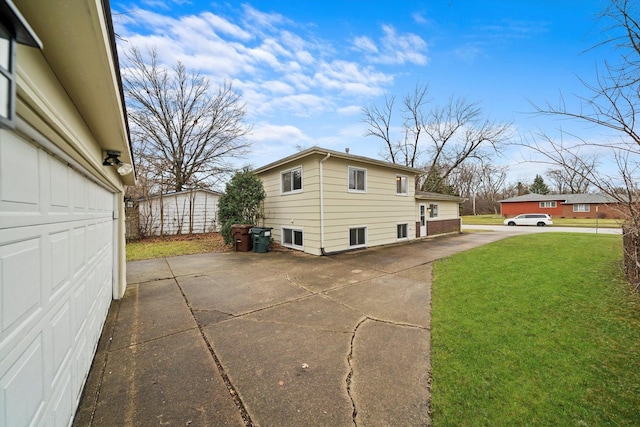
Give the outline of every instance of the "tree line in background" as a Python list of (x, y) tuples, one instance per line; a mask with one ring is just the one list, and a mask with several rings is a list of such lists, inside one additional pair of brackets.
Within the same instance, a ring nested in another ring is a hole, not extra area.
[[(504, 186), (505, 170), (490, 163), (491, 155), (497, 155), (505, 144), (514, 143), (528, 148), (541, 157), (537, 162), (551, 167), (547, 173), (557, 191), (579, 193), (592, 189), (615, 199), (624, 220), (623, 232), (625, 269), (629, 280), (635, 287), (640, 287), (640, 134), (636, 126), (640, 105), (640, 21), (639, 4), (631, 0), (612, 0), (599, 18), (605, 23), (603, 44), (613, 44), (620, 56), (606, 59), (595, 70), (595, 84), (582, 77), (587, 96), (577, 96), (578, 108), (568, 107), (562, 96), (559, 104), (533, 105), (535, 112), (541, 115), (560, 117), (591, 125), (590, 134), (584, 136), (569, 134), (560, 129), (557, 137), (544, 130), (515, 142), (511, 141), (508, 123), (492, 121), (484, 114), (478, 104), (453, 98), (443, 105), (433, 105), (428, 96), (428, 86), (420, 86), (404, 97), (399, 109), (394, 96), (386, 97), (383, 106), (371, 105), (363, 108), (363, 121), (369, 126), (366, 135), (381, 139), (382, 155), (393, 163), (422, 168), (425, 172), (417, 187), (422, 190), (457, 194), (473, 200), (472, 213), (496, 209), (496, 198), (507, 198), (528, 191), (543, 193), (550, 191), (539, 174), (530, 185), (523, 183)], [(605, 174), (598, 171), (597, 158), (589, 154), (595, 150), (601, 153), (608, 151), (617, 166), (617, 174)], [(593, 142), (594, 129), (611, 133), (604, 142)], [(400, 129), (400, 138), (392, 136), (392, 129)]]

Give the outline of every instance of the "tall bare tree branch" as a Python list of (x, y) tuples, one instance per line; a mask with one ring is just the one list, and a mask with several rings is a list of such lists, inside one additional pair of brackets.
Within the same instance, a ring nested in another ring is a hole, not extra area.
[(382, 140), (384, 157), (394, 163), (415, 167), (425, 167), (425, 174), (419, 182), (429, 191), (441, 191), (452, 186), (445, 184), (451, 174), (468, 159), (484, 158), (507, 142), (510, 137), (510, 123), (493, 121), (484, 117), (479, 103), (468, 102), (465, 98), (450, 98), (446, 104), (427, 109), (432, 100), (428, 96), (428, 86), (416, 85), (413, 91), (404, 97), (401, 112), (401, 137), (394, 139), (391, 132), (391, 123), (394, 117), (394, 98), (385, 98), (385, 107), (381, 110), (375, 105), (363, 108), (363, 121), (369, 126), (365, 136), (375, 136)]
[(156, 50), (151, 50), (144, 54), (138, 48), (133, 48), (126, 53), (127, 66), (123, 71), (123, 82), (128, 103), (128, 111), (132, 127), (133, 143), (145, 148), (140, 151), (141, 159), (156, 168), (161, 177), (161, 187), (179, 191), (188, 187), (210, 187), (214, 182), (233, 170), (230, 160), (243, 156), (249, 146), (244, 138), (251, 129), (243, 123), (245, 115), (245, 106), (231, 84), (227, 82), (212, 91), (208, 79), (198, 73), (188, 71), (180, 62), (169, 70), (160, 65)]

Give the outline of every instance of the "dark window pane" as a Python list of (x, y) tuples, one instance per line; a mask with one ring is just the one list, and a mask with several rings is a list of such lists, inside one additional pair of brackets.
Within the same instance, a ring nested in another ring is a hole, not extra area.
[(302, 185), (301, 170), (297, 169), (293, 171), (292, 170), (293, 178), (293, 184), (292, 189), (294, 190), (298, 190), (302, 189)]
[(291, 174), (288, 172), (282, 174), (282, 190), (283, 192), (287, 192), (291, 191)]
[(10, 71), (11, 59), (11, 47), (10, 34), (4, 26), (0, 22), (0, 67), (7, 71)]
[(290, 229), (283, 229), (283, 234), (282, 238), (283, 244), (292, 244), (292, 230)]
[(298, 246), (303, 246), (303, 235), (302, 231), (294, 231), (294, 244)]

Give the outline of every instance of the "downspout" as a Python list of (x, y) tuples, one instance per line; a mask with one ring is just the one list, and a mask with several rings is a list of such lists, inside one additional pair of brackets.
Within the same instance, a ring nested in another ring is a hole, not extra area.
[(324, 248), (325, 243), (324, 242), (324, 199), (323, 176), (323, 162), (330, 157), (331, 153), (327, 153), (326, 157), (320, 160), (319, 164), (320, 184), (320, 223), (321, 253), (323, 255), (327, 255)]

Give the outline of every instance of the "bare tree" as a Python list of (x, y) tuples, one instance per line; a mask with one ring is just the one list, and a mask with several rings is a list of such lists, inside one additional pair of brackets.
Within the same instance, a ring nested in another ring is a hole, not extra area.
[(245, 106), (231, 84), (226, 82), (215, 90), (211, 89), (208, 79), (197, 73), (188, 71), (179, 61), (170, 71), (161, 65), (156, 50), (149, 50), (145, 56), (138, 48), (133, 48), (126, 53), (127, 66), (123, 71), (123, 81), (130, 121), (133, 125), (131, 131), (134, 143), (139, 145), (139, 159), (155, 172), (156, 183), (165, 191), (170, 188), (177, 192), (188, 187), (210, 187), (225, 174), (234, 170), (229, 161), (244, 155), (248, 147), (243, 137), (247, 135), (251, 128), (244, 126)]
[[(640, 192), (637, 184), (640, 180), (640, 169), (638, 161), (640, 157), (640, 136), (636, 119), (640, 105), (640, 25), (638, 21), (637, 3), (629, 0), (612, 0), (600, 18), (608, 24), (604, 31), (608, 39), (601, 44), (613, 44), (620, 55), (617, 62), (604, 61), (601, 69), (596, 71), (596, 83), (582, 82), (590, 96), (577, 98), (580, 104), (577, 109), (569, 109), (562, 98), (559, 105), (547, 104), (543, 106), (533, 105), (538, 113), (563, 117), (588, 123), (615, 134), (604, 143), (588, 141), (571, 135), (575, 143), (566, 144), (563, 138), (566, 134), (562, 132), (559, 141), (543, 132), (535, 137), (530, 146), (551, 164), (560, 165), (565, 169), (580, 175), (593, 186), (616, 200), (622, 208), (621, 212), (625, 217), (624, 238), (625, 269), (630, 282), (636, 287), (640, 286)], [(610, 152), (617, 167), (617, 175), (604, 175), (591, 168), (585, 168), (585, 161), (580, 158), (581, 149), (605, 148)]]
[(561, 194), (582, 194), (587, 193), (591, 184), (587, 178), (592, 171), (596, 169), (597, 163), (596, 156), (581, 156), (576, 155), (565, 160), (569, 163), (560, 165), (556, 168), (549, 169), (546, 173), (554, 188)]
[(486, 161), (476, 161), (472, 162), (466, 162), (461, 165), (449, 176), (451, 184), (459, 195), (467, 199), (463, 205), (463, 210), (467, 213), (475, 215), (477, 214), (498, 213), (499, 205), (498, 200), (503, 197), (503, 189), (506, 180), (508, 167), (502, 166), (498, 166)]
[(510, 123), (502, 123), (485, 118), (478, 103), (469, 102), (464, 98), (450, 98), (447, 104), (429, 109), (428, 86), (417, 85), (412, 93), (405, 96), (400, 112), (402, 120), (398, 137), (394, 138), (392, 130), (392, 123), (394, 112), (395, 96), (386, 97), (384, 107), (380, 108), (374, 105), (363, 108), (363, 121), (369, 126), (365, 136), (375, 136), (383, 141), (383, 156), (393, 163), (414, 167), (424, 167), (426, 176), (419, 181), (430, 186), (422, 189), (429, 191), (445, 187), (449, 177), (465, 160), (473, 158), (480, 159), (484, 158), (508, 140), (510, 136)]

